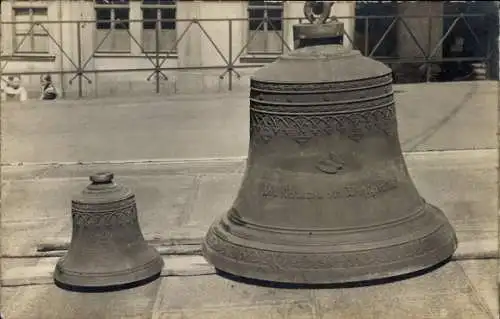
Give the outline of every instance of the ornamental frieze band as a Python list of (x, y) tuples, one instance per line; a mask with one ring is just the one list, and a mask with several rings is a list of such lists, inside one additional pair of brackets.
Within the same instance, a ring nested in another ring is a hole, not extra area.
[(284, 108), (286, 107), (318, 105), (323, 104), (323, 105), (336, 108), (340, 104), (339, 108), (343, 104), (361, 102), (364, 100), (373, 100), (393, 95), (393, 89), (391, 85), (383, 85), (364, 90), (352, 90), (344, 92), (339, 92), (335, 93), (329, 92), (302, 93), (298, 94), (270, 93), (264, 93), (252, 90), (250, 93), (250, 100), (252, 103), (267, 104)]
[(114, 211), (95, 213), (97, 212), (82, 212), (74, 209), (72, 213), (73, 217), (73, 225), (76, 227), (84, 227), (88, 226), (95, 227), (103, 227), (117, 225), (123, 226), (124, 225), (132, 224), (137, 222), (137, 211), (135, 205), (131, 205), (127, 207), (119, 210), (114, 210)]
[(250, 129), (251, 141), (256, 144), (267, 143), (274, 138), (279, 137), (288, 137), (299, 143), (304, 143), (315, 137), (326, 136), (336, 134), (341, 134), (354, 141), (359, 141), (368, 134), (384, 134), (388, 136), (394, 136), (398, 133), (395, 124), (395, 112), (394, 103), (389, 106), (383, 107), (361, 112), (345, 113), (325, 115), (285, 115), (269, 114), (252, 111), (250, 113)]
[(318, 83), (295, 83), (291, 84), (285, 83), (274, 83), (251, 80), (251, 89), (265, 90), (286, 93), (287, 91), (298, 92), (317, 92), (321, 91), (336, 92), (348, 89), (365, 89), (369, 87), (392, 83), (392, 74), (388, 74), (383, 76), (363, 80), (340, 82)]

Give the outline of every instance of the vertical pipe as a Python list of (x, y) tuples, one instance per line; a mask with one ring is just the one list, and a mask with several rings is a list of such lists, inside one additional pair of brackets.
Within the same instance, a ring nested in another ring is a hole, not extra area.
[(425, 59), (426, 61), (425, 65), (426, 75), (426, 82), (430, 82), (431, 74), (431, 66), (429, 62), (429, 57), (431, 48), (432, 36), (432, 19), (429, 15), (427, 24), (428, 32), (427, 46)]
[(233, 70), (233, 62), (232, 43), (232, 36), (233, 38), (232, 32), (233, 34), (232, 25), (232, 20), (228, 20), (229, 24), (229, 41), (228, 56), (229, 54), (228, 60), (230, 64), (229, 66), (228, 64), (229, 69), (228, 80), (228, 87), (229, 91), (232, 91)]
[(487, 38), (487, 42), (485, 56), (485, 69), (486, 73), (485, 76), (485, 80), (489, 80), (491, 76), (491, 71), (490, 69), (492, 65), (492, 59), (494, 55), (492, 53), (490, 56), (491, 46), (491, 36), (488, 35), (486, 38)]
[[(29, 39), (30, 41), (29, 45), (30, 47), (30, 51), (34, 51), (35, 33), (36, 32), (33, 32), (34, 29), (37, 25), (34, 20), (34, 9), (30, 8), (29, 11), (30, 26), (32, 29), (29, 35)], [(48, 11), (47, 14), (48, 16)]]
[(58, 0), (58, 13), (59, 35), (60, 47), (59, 66), (60, 72), (59, 76), (61, 87), (61, 98), (65, 98), (66, 94), (65, 93), (65, 86), (64, 84), (65, 80), (65, 76), (63, 72), (64, 68), (64, 64), (63, 47), (64, 49), (63, 42), (63, 29), (62, 22), (63, 18), (62, 9), (63, 11), (62, 4), (62, 0)]
[[(496, 67), (496, 72), (495, 76), (497, 81), (500, 80), (500, 5), (500, 1), (497, 1), (497, 11), (495, 19), (495, 23), (497, 27), (496, 34), (495, 44), (496, 46), (495, 50), (497, 51), (495, 55), (492, 56), (496, 59), (495, 63)], [(498, 83), (500, 89), (500, 81)], [(499, 244), (500, 246), (500, 242), (499, 240)]]
[(368, 17), (364, 17), (365, 21), (364, 38), (364, 54), (366, 57), (369, 53), (369, 26), (370, 20)]
[(83, 97), (82, 77), (83, 73), (82, 66), (82, 54), (81, 49), (82, 51), (81, 34), (81, 23), (79, 20), (77, 23), (77, 48), (78, 68), (77, 72), (78, 78), (78, 97), (81, 98)]
[(156, 60), (155, 71), (156, 89), (156, 93), (159, 94), (160, 92), (160, 70), (159, 53), (160, 49), (159, 42), (160, 41), (159, 30), (161, 26), (160, 21), (159, 15), (161, 11), (157, 10), (157, 18), (155, 32), (155, 54)]

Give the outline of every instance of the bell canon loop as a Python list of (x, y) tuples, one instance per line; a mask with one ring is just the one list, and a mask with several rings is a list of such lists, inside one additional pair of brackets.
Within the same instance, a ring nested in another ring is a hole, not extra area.
[(387, 66), (340, 45), (315, 45), (298, 49), (257, 71), (251, 79), (250, 98), (250, 142), (246, 169), (240, 189), (231, 208), (210, 226), (202, 246), (205, 258), (219, 270), (236, 276), (259, 280), (297, 284), (335, 284), (385, 279), (428, 269), (449, 259), (457, 248), (457, 240), (454, 230), (442, 211), (424, 200), (414, 185), (404, 161), (398, 135), (391, 71)]
[(329, 21), (327, 21), (330, 17), (331, 12), (334, 2), (332, 1), (305, 1), (304, 10), (304, 14), (306, 18), (310, 23), (302, 23), (293, 25), (293, 29), (294, 49), (297, 49), (308, 46), (335, 44), (343, 44), (344, 29), (344, 25), (334, 17)]
[(98, 173), (90, 177), (91, 183), (78, 195), (72, 199), (72, 220), (73, 224), (71, 242), (66, 255), (59, 260), (55, 268), (54, 279), (56, 285), (64, 289), (75, 290), (97, 289), (102, 290), (113, 290), (129, 286), (137, 286), (151, 281), (159, 277), (164, 264), (163, 260), (157, 251), (146, 243), (139, 225), (135, 196), (128, 188), (113, 183), (113, 173)]

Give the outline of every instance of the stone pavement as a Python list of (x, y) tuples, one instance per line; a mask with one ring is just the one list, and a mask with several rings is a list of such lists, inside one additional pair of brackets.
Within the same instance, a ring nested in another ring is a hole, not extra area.
[[(496, 150), (457, 151), (405, 153), (407, 164), (418, 189), (425, 198), (443, 209), (456, 229), (460, 244), (454, 261), (427, 275), (385, 285), (360, 288), (296, 290), (258, 287), (230, 281), (218, 276), (199, 254), (199, 244), (207, 228), (214, 218), (229, 209), (240, 183), (245, 163), (243, 159), (149, 163), (38, 166), (30, 167), (3, 167), (2, 264), (2, 310), (8, 318), (130, 318), (356, 318), (492, 318), (498, 313), (496, 288), (497, 252), (497, 201), (496, 168), (498, 158)], [(37, 252), (37, 245), (43, 243), (61, 245), (70, 240), (71, 223), (69, 211), (71, 196), (87, 185), (89, 173), (110, 169), (116, 173), (116, 180), (132, 188), (136, 194), (143, 234), (164, 254), (166, 265), (162, 279), (140, 288), (108, 294), (83, 294), (63, 292), (51, 284), (51, 273), (61, 251)]]

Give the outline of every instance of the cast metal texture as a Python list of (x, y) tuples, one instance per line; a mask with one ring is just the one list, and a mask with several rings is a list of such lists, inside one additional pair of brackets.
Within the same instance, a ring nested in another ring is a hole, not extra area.
[(212, 224), (203, 243), (204, 257), (218, 269), (242, 277), (277, 282), (303, 284), (331, 284), (373, 280), (407, 274), (429, 268), (451, 257), (457, 246), (455, 232), (443, 212), (423, 199), (415, 187), (408, 172), (399, 143), (392, 84), (391, 70), (383, 64), (363, 56), (358, 51), (346, 49), (339, 45), (303, 47), (257, 71), (251, 79), (250, 100), (250, 141), (246, 171), (238, 194), (231, 209)]
[(332, 8), (335, 3), (332, 1), (306, 1), (304, 7), (304, 14), (309, 23), (302, 23), (293, 25), (294, 50), (302, 47), (314, 45), (343, 44), (344, 26), (334, 15), (328, 23), (327, 21), (330, 17)]
[(135, 195), (127, 188), (113, 183), (113, 173), (100, 173), (90, 177), (91, 184), (72, 200), (72, 220), (73, 224), (71, 241), (67, 254), (59, 260), (55, 268), (54, 277), (56, 284), (73, 289), (84, 288), (113, 288), (145, 281), (159, 275), (163, 267), (163, 260), (157, 251), (146, 244), (139, 225)]
[[(332, 8), (334, 4), (334, 1), (305, 1), (303, 11), (304, 15), (309, 22), (313, 24), (323, 24), (327, 21), (330, 16)], [(332, 17), (335, 19), (336, 21), (336, 17)]]

